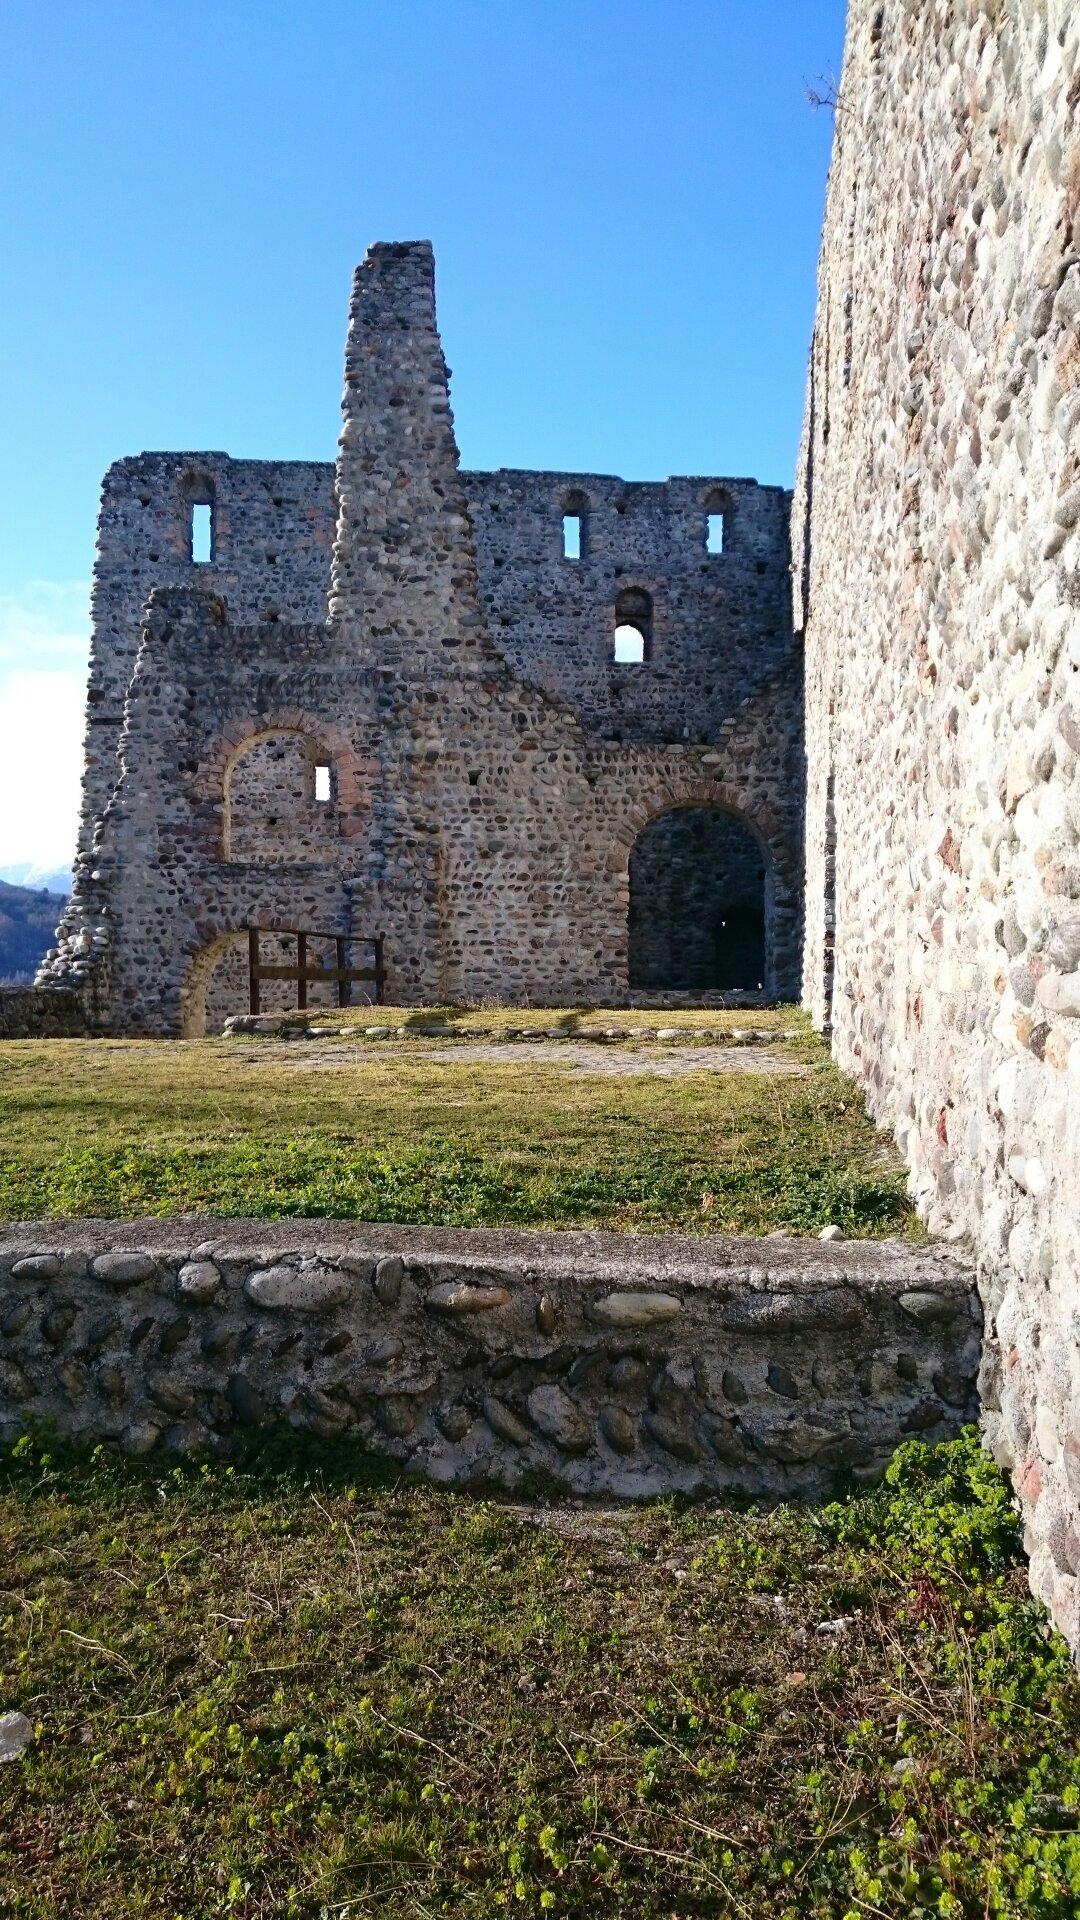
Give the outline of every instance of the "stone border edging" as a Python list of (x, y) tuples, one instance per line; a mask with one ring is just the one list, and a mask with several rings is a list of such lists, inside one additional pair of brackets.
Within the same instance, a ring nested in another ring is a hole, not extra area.
[[(669, 1027), (661, 1028), (628, 1027), (567, 1029), (547, 1027), (456, 1026), (428, 1023), (413, 1026), (374, 1023), (368, 1026), (311, 1025), (287, 1013), (233, 1016), (225, 1025), (222, 1038), (271, 1037), (286, 1039), (317, 1039), (340, 1038), (376, 1040), (428, 1039), (517, 1043), (533, 1041), (587, 1042), (605, 1044), (634, 1040), (739, 1046), (787, 1042), (809, 1037), (802, 1029), (769, 1029), (749, 1026), (729, 1029)], [(326, 1010), (327, 1023), (332, 1019), (332, 1010)]]

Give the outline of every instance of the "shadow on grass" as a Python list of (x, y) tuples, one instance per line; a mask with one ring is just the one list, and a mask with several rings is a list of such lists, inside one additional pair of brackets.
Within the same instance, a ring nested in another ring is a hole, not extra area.
[[(64, 1439), (50, 1420), (27, 1420), (20, 1438), (0, 1448), (0, 1494), (16, 1492), (23, 1498), (55, 1498), (59, 1488), (65, 1503), (93, 1507), (135, 1494), (157, 1502), (164, 1488), (192, 1503), (233, 1509), (250, 1503), (309, 1494), (429, 1495), (432, 1499), (481, 1508), (491, 1505), (610, 1511), (613, 1505), (629, 1518), (632, 1514), (763, 1516), (782, 1508), (809, 1511), (824, 1504), (819, 1498), (755, 1496), (733, 1488), (696, 1496), (680, 1491), (620, 1500), (605, 1491), (593, 1496), (574, 1494), (541, 1467), (523, 1475), (513, 1488), (481, 1475), (452, 1485), (431, 1481), (422, 1471), (370, 1450), (359, 1434), (317, 1437), (282, 1427), (232, 1432), (220, 1448), (132, 1456), (110, 1442), (84, 1446)], [(845, 1504), (867, 1499), (870, 1488), (839, 1467), (832, 1476), (828, 1499)]]

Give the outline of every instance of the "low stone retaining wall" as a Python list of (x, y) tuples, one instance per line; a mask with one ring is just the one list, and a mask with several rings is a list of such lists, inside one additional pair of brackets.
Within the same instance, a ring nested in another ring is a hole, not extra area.
[(0, 986), (0, 1039), (79, 1037), (87, 1035), (90, 1030), (82, 1003), (74, 991), (63, 988), (39, 988), (31, 986)]
[(538, 1470), (568, 1490), (626, 1496), (735, 1489), (766, 1497), (827, 1492), (838, 1468), (874, 1475), (905, 1436), (942, 1437), (973, 1415), (981, 1320), (970, 1277), (944, 1249), (891, 1244), (633, 1238), (616, 1235), (440, 1231), (339, 1223), (216, 1221), (28, 1224), (5, 1229), (0, 1240), (0, 1430), (9, 1438), (29, 1419), (50, 1417), (75, 1441), (114, 1441), (131, 1452), (222, 1446), (237, 1429), (284, 1425), (325, 1436), (352, 1430), (369, 1446), (441, 1481), (517, 1483)]

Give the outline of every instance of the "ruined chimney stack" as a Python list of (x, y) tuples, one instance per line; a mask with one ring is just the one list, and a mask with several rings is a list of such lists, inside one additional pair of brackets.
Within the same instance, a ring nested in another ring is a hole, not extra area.
[(428, 673), (484, 651), (474, 538), (461, 477), (448, 390), (448, 373), (436, 324), (433, 251), (429, 241), (374, 244), (354, 275), (346, 353), (342, 427), (337, 468), (338, 519), (329, 603), (329, 622), (369, 663)]

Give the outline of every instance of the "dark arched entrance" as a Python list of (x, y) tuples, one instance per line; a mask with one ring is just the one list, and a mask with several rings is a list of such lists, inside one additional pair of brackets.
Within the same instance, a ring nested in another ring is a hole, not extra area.
[(715, 807), (678, 808), (658, 816), (643, 829), (629, 856), (629, 985), (648, 990), (712, 991), (727, 989), (760, 989), (766, 979), (765, 922), (767, 863), (758, 841), (744, 823)]

